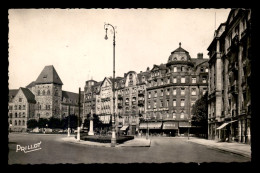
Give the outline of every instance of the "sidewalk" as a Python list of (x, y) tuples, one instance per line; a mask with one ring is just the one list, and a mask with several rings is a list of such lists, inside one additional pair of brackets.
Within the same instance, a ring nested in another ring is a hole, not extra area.
[[(136, 137), (132, 140), (130, 140), (125, 142), (121, 144), (117, 144), (116, 147), (150, 147), (151, 141), (150, 139), (140, 138)], [(77, 140), (74, 135), (69, 137), (67, 137), (61, 138), (61, 139), (66, 142), (78, 144), (83, 145), (93, 146), (100, 147), (111, 147), (111, 143), (102, 143), (87, 141), (82, 140), (78, 141)]]
[(251, 158), (251, 146), (248, 144), (234, 143), (236, 142), (231, 143), (225, 142), (218, 142), (213, 140), (201, 139), (203, 138), (190, 137), (188, 141), (189, 142), (191, 142), (207, 146), (208, 147), (209, 147), (221, 150), (226, 151), (237, 154), (247, 157)]

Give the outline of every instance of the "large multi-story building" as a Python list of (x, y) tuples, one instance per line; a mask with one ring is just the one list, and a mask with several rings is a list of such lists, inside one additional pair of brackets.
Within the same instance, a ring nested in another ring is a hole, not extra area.
[[(70, 106), (71, 114), (79, 115), (78, 114), (79, 107), (78, 109), (79, 94), (66, 91), (62, 91), (62, 86), (63, 84), (53, 65), (45, 66), (44, 68), (36, 80), (32, 82), (24, 88), (20, 88), (19, 90), (9, 90), (9, 117), (13, 117), (9, 120), (13, 122), (10, 130), (19, 131), (25, 131), (27, 127), (26, 122), (27, 124), (28, 119), (51, 118), (52, 117), (59, 118), (63, 118), (68, 116), (68, 111)], [(23, 118), (23, 120), (17, 120), (14, 118)], [(83, 97), (82, 93), (81, 100)], [(21, 121), (21, 124), (18, 123)]]
[(210, 58), (209, 63), (210, 70), (209, 71), (209, 87), (208, 85), (209, 94), (208, 98), (209, 102), (208, 109), (208, 133), (209, 139), (236, 141), (243, 143), (251, 143), (251, 129), (250, 127), (251, 113), (251, 61), (252, 57), (251, 52), (251, 10), (245, 9), (232, 9), (230, 12), (226, 22), (221, 24), (215, 33), (215, 36), (212, 42), (208, 48)]
[[(134, 70), (124, 74), (124, 77), (117, 77), (115, 80), (115, 109), (117, 126), (117, 130), (127, 131), (127, 134), (135, 135), (137, 131), (146, 132), (148, 126), (151, 133), (163, 133), (175, 135), (175, 134), (184, 133), (190, 127), (191, 107), (200, 96), (204, 94), (207, 90), (208, 66), (207, 59), (203, 59), (203, 54), (199, 53), (197, 58), (191, 58), (188, 52), (182, 48), (181, 47), (181, 43), (179, 48), (172, 52), (166, 64), (156, 65), (150, 70), (148, 67), (145, 72), (136, 73)], [(93, 80), (86, 81), (84, 100), (84, 114), (89, 114), (91, 109), (93, 109), (103, 122), (105, 119), (109, 120), (113, 110), (112, 78), (106, 78), (101, 82), (97, 82)], [(92, 99), (95, 94), (96, 99)]]
[(147, 124), (143, 122), (140, 126), (145, 130), (147, 125), (151, 132), (163, 133), (171, 135), (182, 134), (186, 132), (191, 125), (190, 122), (192, 116), (191, 111), (192, 106), (199, 97), (207, 91), (208, 65), (208, 60), (203, 58), (203, 54), (199, 53), (197, 58), (191, 58), (188, 51), (187, 51), (182, 48), (180, 43), (178, 48), (174, 51), (170, 55), (166, 64), (156, 65), (151, 69), (151, 74), (148, 80), (147, 89), (147, 104), (146, 117), (150, 122)]

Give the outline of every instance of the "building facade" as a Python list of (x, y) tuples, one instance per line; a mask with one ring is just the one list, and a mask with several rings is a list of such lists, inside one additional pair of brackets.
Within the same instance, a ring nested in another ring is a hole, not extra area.
[[(79, 95), (80, 94), (66, 91), (62, 91), (62, 86), (63, 84), (59, 76), (54, 67), (55, 66), (49, 65), (51, 66), (45, 66), (44, 68), (36, 80), (32, 82), (24, 88), (20, 88), (19, 90), (9, 90), (9, 117), (17, 118), (19, 119), (12, 119), (13, 130), (21, 131), (25, 131), (27, 127), (27, 121), (30, 119), (35, 119), (44, 118), (48, 119), (52, 117), (59, 118), (61, 119), (69, 115), (68, 114), (69, 106), (72, 114), (78, 115), (79, 111)], [(18, 127), (20, 120), (22, 125), (18, 128), (14, 127), (17, 121)], [(82, 111), (83, 111), (81, 103), (81, 116), (83, 115)], [(81, 100), (84, 98), (82, 93)], [(23, 100), (21, 102), (17, 100)], [(21, 120), (18, 118), (23, 118)]]
[(232, 9), (229, 14), (227, 21), (225, 23), (221, 24), (217, 31), (213, 40), (208, 49), (210, 57), (209, 64), (210, 68), (209, 77), (210, 75), (209, 90), (209, 110), (208, 114), (209, 126), (209, 130), (208, 135), (210, 139), (225, 141), (234, 141), (251, 144), (251, 74), (251, 61), (252, 57), (251, 52), (251, 10), (245, 9)]
[[(199, 97), (203, 95), (207, 91), (208, 71), (208, 60), (203, 58), (203, 54), (198, 54), (198, 58), (191, 58), (188, 52), (182, 48), (180, 44), (178, 49), (172, 52), (166, 64), (156, 65), (150, 70), (148, 67), (146, 71), (138, 73), (131, 71), (125, 73), (123, 77), (117, 77), (115, 80), (115, 107), (117, 131), (124, 131), (126, 134), (133, 135), (139, 132), (143, 133), (147, 133), (149, 128), (149, 133), (156, 133), (172, 135), (184, 134), (190, 126), (191, 114), (191, 107)], [(106, 78), (101, 82), (97, 82), (93, 80), (86, 81), (84, 97), (84, 115), (89, 114), (91, 109), (95, 111), (102, 121), (111, 117), (113, 111), (112, 78)], [(94, 87), (98, 88), (98, 92), (94, 91)], [(93, 98), (95, 94), (96, 99)]]
[(36, 102), (34, 94), (29, 90), (30, 89), (20, 87), (19, 90), (10, 90), (9, 93), (9, 109), (8, 116), (9, 128), (11, 131), (24, 132), (26, 131), (27, 127), (27, 121), (32, 118), (34, 117), (34, 110)]
[(178, 48), (171, 53), (166, 64), (156, 65), (155, 64), (151, 70), (151, 74), (147, 86), (147, 96), (146, 94), (147, 101), (146, 118), (148, 122), (140, 125), (145, 129), (149, 128), (150, 132), (153, 132), (173, 136), (186, 133), (191, 124), (191, 109), (196, 100), (207, 91), (208, 66), (207, 59), (203, 59), (203, 54), (198, 54), (198, 58), (191, 58), (188, 51), (187, 51), (182, 48), (180, 43)]

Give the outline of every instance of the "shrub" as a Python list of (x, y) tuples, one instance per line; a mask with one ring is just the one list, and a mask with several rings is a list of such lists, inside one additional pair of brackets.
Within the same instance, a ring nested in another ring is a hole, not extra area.
[[(110, 143), (111, 141), (111, 135), (103, 136), (88, 136), (86, 133), (85, 135), (81, 135), (81, 140), (96, 142), (105, 143)], [(135, 139), (134, 138), (134, 136), (118, 136), (116, 139), (117, 143), (123, 143), (129, 140)]]

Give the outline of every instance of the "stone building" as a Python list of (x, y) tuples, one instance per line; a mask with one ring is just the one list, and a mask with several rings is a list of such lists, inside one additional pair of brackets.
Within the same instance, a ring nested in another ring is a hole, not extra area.
[[(151, 133), (164, 133), (173, 135), (186, 132), (190, 125), (189, 119), (191, 118), (191, 107), (200, 96), (204, 94), (207, 90), (208, 66), (207, 59), (203, 59), (203, 54), (198, 54), (198, 58), (191, 58), (188, 52), (182, 48), (181, 49), (181, 43), (179, 48), (172, 52), (166, 64), (156, 65), (150, 70), (148, 67), (146, 71), (138, 73), (131, 71), (125, 73), (123, 77), (117, 77), (115, 80), (115, 107), (117, 131), (123, 131), (131, 135), (141, 132), (146, 133), (148, 125)], [(112, 78), (106, 78), (101, 82), (97, 82), (93, 80), (86, 81), (84, 97), (84, 116), (90, 113), (92, 108), (102, 121), (107, 123), (113, 111)]]
[[(21, 117), (25, 116), (23, 120), (27, 123), (28, 119), (34, 119), (45, 118), (47, 119), (53, 117), (62, 119), (68, 115), (69, 106), (72, 114), (78, 115), (79, 109), (78, 103), (79, 99), (79, 95), (80, 94), (66, 91), (62, 91), (62, 86), (63, 84), (59, 76), (54, 67), (55, 66), (49, 65), (51, 66), (45, 66), (44, 68), (36, 80), (32, 82), (24, 88), (20, 88), (19, 90), (9, 90), (9, 106), (9, 117), (11, 115), (16, 118), (16, 114), (18, 119), (21, 113)], [(20, 109), (23, 110), (19, 112), (20, 108), (19, 109), (20, 104), (16, 105), (18, 96), (25, 102), (20, 106), (25, 106), (25, 109)], [(81, 116), (83, 115), (82, 110), (82, 104), (81, 107)], [(20, 128), (26, 129), (26, 125)], [(81, 98), (81, 101), (83, 98), (83, 92)], [(17, 119), (17, 124), (19, 124), (19, 120)], [(15, 110), (15, 106), (19, 107)], [(23, 123), (22, 119), (21, 121), (22, 125)], [(28, 97), (30, 99), (28, 102)], [(25, 105), (26, 101), (27, 99), (27, 103)]]
[[(138, 75), (135, 71), (130, 71), (122, 77), (115, 78), (115, 102), (116, 124), (116, 132), (124, 131), (128, 134), (135, 134), (138, 129), (139, 123), (139, 118), (140, 114), (144, 114), (145, 105), (145, 82), (147, 77), (147, 72), (140, 72)], [(105, 77), (103, 81), (99, 82), (91, 80), (86, 81), (84, 99), (84, 117), (92, 112), (98, 115), (101, 121), (105, 124), (109, 124), (113, 110), (113, 98), (112, 85), (113, 79)]]
[(186, 132), (190, 126), (191, 114), (191, 109), (196, 100), (207, 91), (208, 66), (207, 59), (203, 59), (203, 54), (199, 53), (197, 58), (191, 58), (188, 51), (187, 51), (182, 48), (180, 42), (179, 48), (172, 52), (171, 53), (166, 64), (154, 65), (150, 72), (151, 74), (147, 84), (147, 93), (146, 97), (147, 101), (146, 118), (149, 122), (140, 124), (141, 128), (146, 129), (149, 127), (150, 132), (158, 133), (172, 136), (182, 134)]
[(34, 117), (34, 109), (36, 101), (34, 95), (29, 89), (20, 87), (19, 90), (9, 90), (9, 108), (8, 117), (9, 127), (11, 131), (15, 131), (22, 132), (26, 131), (27, 127), (27, 121), (33, 117)]
[(251, 10), (243, 9), (232, 9), (230, 12), (226, 22), (220, 25), (218, 29), (216, 30), (214, 39), (208, 48), (210, 58), (209, 63), (210, 69), (209, 74), (210, 78), (209, 87), (209, 110), (208, 114), (209, 126), (209, 130), (208, 135), (210, 139), (225, 141), (235, 141), (243, 143), (251, 143), (251, 130), (250, 126), (251, 114), (251, 61), (252, 57), (251, 52)]

